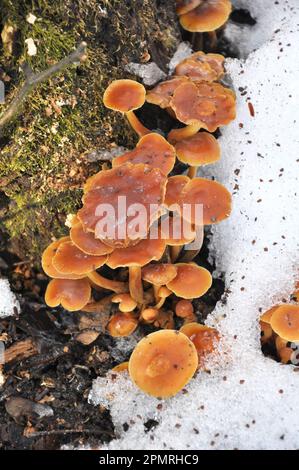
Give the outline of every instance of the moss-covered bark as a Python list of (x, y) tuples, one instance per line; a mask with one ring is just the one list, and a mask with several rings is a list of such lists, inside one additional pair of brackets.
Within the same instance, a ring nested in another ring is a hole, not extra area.
[[(41, 70), (65, 56), (83, 39), (88, 43), (88, 59), (78, 67), (73, 66), (37, 88), (27, 100), (19, 116), (6, 130), (0, 141), (0, 201), (1, 231), (9, 236), (12, 248), (20, 257), (38, 262), (40, 253), (53, 235), (61, 235), (65, 230), (64, 223), (66, 214), (75, 210), (80, 204), (82, 184), (87, 176), (99, 169), (99, 164), (88, 162), (84, 155), (94, 149), (108, 148), (112, 144), (130, 146), (137, 140), (120, 115), (106, 110), (102, 103), (103, 90), (113, 78), (128, 77), (128, 73), (124, 72), (124, 65), (130, 62), (140, 62), (146, 53), (162, 68), (173, 53), (180, 38), (180, 34), (174, 6), (175, 0), (63, 0), (0, 0), (0, 31), (7, 22), (15, 27), (13, 54), (6, 54), (0, 42), (0, 74), (6, 73), (11, 79), (6, 85), (6, 103), (13, 97), (23, 78), (19, 70), (20, 63), (26, 59), (34, 70)], [(33, 38), (38, 48), (37, 56), (27, 57), (25, 42), (26, 38)], [(27, 13), (32, 13), (38, 18), (32, 26), (26, 21)], [(6, 105), (0, 105), (1, 114)]]

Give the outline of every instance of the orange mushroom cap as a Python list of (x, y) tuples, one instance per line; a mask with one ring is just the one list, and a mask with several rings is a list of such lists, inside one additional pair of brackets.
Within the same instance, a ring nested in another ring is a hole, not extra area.
[(147, 266), (143, 268), (142, 273), (142, 279), (152, 284), (157, 286), (161, 286), (166, 284), (175, 278), (177, 274), (177, 267), (174, 265), (164, 263), (166, 264), (152, 264)]
[(227, 125), (235, 118), (236, 114), (235, 95), (232, 90), (224, 87), (219, 83), (213, 83), (201, 81), (197, 82), (193, 82), (189, 81), (182, 84), (176, 88), (170, 101), (170, 106), (175, 112), (177, 119), (185, 124), (190, 125), (198, 123), (203, 128), (213, 133), (219, 126)]
[(175, 312), (177, 316), (183, 318), (187, 318), (193, 315), (194, 311), (194, 309), (191, 301), (190, 300), (182, 299), (176, 304), (175, 308)]
[(155, 321), (157, 318), (159, 314), (159, 310), (155, 308), (150, 308), (152, 307), (144, 309), (141, 313), (141, 316), (143, 320), (147, 323), (151, 323)]
[(155, 133), (151, 133), (142, 137), (134, 150), (126, 153), (113, 159), (112, 164), (113, 168), (129, 162), (135, 164), (142, 163), (146, 164), (153, 168), (159, 168), (162, 174), (167, 175), (173, 169), (175, 162), (175, 150), (173, 146), (168, 143), (166, 139), (159, 134)]
[(71, 274), (83, 275), (94, 271), (105, 264), (107, 257), (106, 255), (102, 256), (94, 256), (86, 254), (70, 241), (67, 241), (61, 244), (60, 244), (53, 259), (53, 264), (54, 268), (66, 275)]
[[(216, 224), (229, 217), (231, 210), (231, 195), (227, 189), (221, 184), (217, 182), (203, 178), (194, 178), (187, 183), (181, 192), (180, 197), (180, 206), (186, 205), (191, 210), (182, 212), (183, 217), (192, 224), (200, 225), (202, 223), (203, 225)], [(202, 205), (203, 213), (203, 221), (197, 221), (198, 215), (195, 209), (197, 209), (196, 205)]]
[(170, 102), (174, 92), (182, 83), (189, 82), (189, 78), (182, 76), (180, 77), (175, 77), (169, 80), (160, 83), (155, 87), (147, 92), (146, 99), (147, 102), (158, 106), (163, 109), (170, 107)]
[(136, 245), (125, 248), (119, 248), (115, 249), (113, 253), (109, 256), (106, 264), (111, 268), (114, 269), (121, 267), (139, 266), (142, 267), (154, 260), (158, 261), (162, 256), (165, 250), (166, 246), (165, 240), (159, 239), (143, 239)]
[(268, 342), (272, 338), (273, 332), (273, 331), (269, 323), (261, 321), (260, 320), (261, 336), (261, 342), (264, 344)]
[(132, 380), (136, 386), (146, 393), (153, 396), (163, 398), (167, 398), (172, 396), (179, 392), (192, 378), (197, 368), (198, 362), (198, 358), (196, 350), (192, 342), (182, 333), (172, 330), (162, 330), (153, 333), (147, 336), (140, 341), (135, 348), (129, 360), (129, 373)]
[(42, 267), (45, 273), (50, 277), (57, 279), (81, 279), (85, 277), (85, 275), (78, 275), (73, 273), (71, 274), (64, 274), (59, 272), (53, 265), (53, 259), (56, 253), (59, 246), (67, 241), (71, 241), (69, 237), (63, 237), (58, 240), (51, 243), (44, 251), (42, 257)]
[(191, 137), (178, 142), (175, 146), (176, 153), (179, 160), (191, 166), (196, 166), (205, 165), (209, 164), (214, 163), (220, 159), (221, 150), (219, 144), (217, 140), (213, 135), (206, 132), (200, 132)]
[(145, 100), (146, 91), (143, 85), (135, 81), (127, 79), (122, 79), (113, 81), (107, 88), (104, 93), (103, 100), (105, 107), (117, 111), (124, 113), (135, 110), (139, 108), (144, 104)]
[(72, 280), (66, 279), (52, 279), (48, 285), (46, 290), (45, 299), (46, 304), (51, 307), (57, 307), (60, 303), (67, 311), (76, 311), (80, 310), (90, 301), (91, 293), (91, 288), (89, 283), (87, 279)]
[[(122, 247), (136, 244), (138, 240), (134, 228), (134, 219), (136, 219), (136, 213), (134, 209), (132, 216), (125, 212), (135, 207), (142, 207), (144, 211), (142, 218), (142, 227), (139, 227), (144, 237), (148, 231), (150, 226), (160, 215), (165, 196), (167, 179), (158, 168), (152, 168), (148, 165), (140, 163), (135, 165), (128, 163), (122, 166), (100, 172), (87, 182), (88, 187), (83, 199), (83, 207), (78, 212), (78, 216), (83, 226), (84, 230), (95, 232), (95, 237), (101, 239), (104, 243), (114, 246)], [(106, 205), (114, 211), (115, 216), (113, 220), (109, 220), (109, 224), (100, 223), (104, 216), (105, 209)], [(124, 209), (120, 204), (122, 197), (126, 207)], [(107, 224), (109, 229), (107, 233)]]
[(260, 320), (261, 321), (265, 323), (271, 324), (271, 319), (273, 314), (279, 306), (276, 305), (265, 312), (261, 315)]
[(205, 32), (214, 31), (224, 25), (228, 19), (232, 9), (231, 0), (203, 0), (197, 7), (180, 16), (180, 22), (183, 28), (188, 31), (193, 32)]
[(186, 245), (190, 243), (194, 240), (196, 236), (196, 232), (193, 226), (185, 220), (180, 215), (174, 214), (173, 217), (168, 217), (161, 222), (161, 231), (165, 240), (166, 244), (170, 246), (181, 246)]
[(113, 251), (113, 247), (109, 246), (105, 244), (100, 240), (95, 238), (93, 233), (84, 231), (81, 223), (79, 222), (72, 226), (70, 233), (70, 237), (73, 244), (77, 246), (80, 250), (87, 254), (95, 256), (100, 256), (104, 255), (109, 254)]
[(128, 366), (129, 362), (128, 361), (124, 361), (126, 362), (123, 362), (117, 365), (112, 368), (112, 372), (117, 373), (119, 373), (123, 372), (128, 371)]
[(128, 336), (134, 332), (138, 325), (138, 320), (134, 316), (129, 313), (125, 313), (119, 312), (112, 316), (108, 324), (107, 328), (110, 335), (114, 337), (121, 337)]
[(167, 283), (167, 287), (175, 293), (179, 297), (186, 299), (191, 299), (200, 297), (204, 295), (210, 288), (212, 284), (212, 277), (208, 270), (193, 263), (178, 263), (175, 265), (178, 269), (177, 276), (171, 281)]
[(181, 327), (180, 331), (188, 337), (193, 343), (198, 353), (201, 365), (203, 365), (204, 359), (208, 354), (212, 353), (215, 349), (216, 344), (219, 342), (220, 338), (219, 332), (215, 329), (198, 323), (193, 322), (185, 324)]
[(176, 176), (169, 177), (167, 183), (164, 204), (168, 207), (178, 203), (180, 195), (183, 189), (190, 180), (189, 176), (183, 175), (174, 175)]
[(271, 318), (270, 323), (272, 328), (274, 332), (284, 339), (290, 341), (299, 341), (299, 305), (285, 304), (278, 307), (274, 312)]
[(113, 296), (112, 298), (112, 302), (115, 303), (119, 303), (119, 310), (122, 312), (132, 312), (137, 306), (137, 302), (127, 293), (121, 293), (123, 294), (118, 294)]
[(176, 11), (178, 15), (181, 15), (186, 13), (192, 10), (202, 3), (203, 0), (176, 0)]
[(200, 51), (193, 54), (185, 59), (176, 66), (175, 73), (178, 76), (186, 76), (193, 80), (202, 80), (210, 82), (218, 80), (224, 75), (224, 66), (223, 66), (225, 58), (219, 54), (211, 54), (213, 53), (206, 54)]

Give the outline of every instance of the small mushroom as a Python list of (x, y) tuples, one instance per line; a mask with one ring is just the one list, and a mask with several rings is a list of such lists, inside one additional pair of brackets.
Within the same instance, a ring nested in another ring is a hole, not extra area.
[(178, 269), (177, 276), (171, 281), (167, 283), (167, 287), (179, 297), (186, 299), (192, 299), (200, 297), (204, 295), (210, 288), (212, 284), (212, 277), (208, 270), (193, 263), (179, 263), (175, 265)]
[(118, 312), (112, 316), (108, 324), (107, 328), (110, 335), (114, 337), (123, 337), (128, 336), (134, 332), (138, 325), (138, 320), (133, 314), (129, 313)]
[(191, 301), (189, 300), (183, 299), (178, 301), (175, 307), (175, 311), (176, 315), (184, 320), (184, 323), (195, 322), (196, 318), (194, 314), (194, 309)]
[(107, 264), (111, 269), (115, 269), (119, 267), (129, 267), (129, 288), (131, 297), (139, 304), (143, 304), (143, 289), (141, 273), (141, 268), (147, 264), (154, 260), (160, 260), (166, 248), (165, 240), (160, 238), (158, 239), (145, 239), (140, 241), (137, 245), (124, 248), (115, 249), (113, 253), (108, 258)]
[(134, 150), (126, 153), (113, 159), (112, 164), (113, 167), (117, 167), (128, 162), (135, 164), (142, 163), (146, 164), (153, 168), (159, 168), (164, 175), (168, 175), (173, 168), (175, 163), (175, 150), (173, 146), (166, 141), (166, 139), (159, 134), (155, 133), (151, 133), (142, 137)]
[(179, 141), (175, 146), (178, 159), (182, 162), (189, 165), (188, 177), (192, 178), (196, 176), (197, 170), (199, 166), (205, 165), (217, 162), (220, 158), (220, 147), (217, 141), (213, 135), (206, 132), (200, 132), (189, 138)]
[(154, 286), (154, 290), (155, 294), (156, 302), (159, 302), (160, 298), (159, 291), (160, 287), (165, 285), (176, 277), (177, 273), (177, 268), (172, 264), (160, 263), (162, 264), (152, 264), (145, 266), (142, 270), (142, 279), (147, 282), (148, 282)]
[(157, 319), (159, 314), (159, 310), (157, 308), (149, 307), (150, 308), (145, 308), (141, 313), (141, 319), (146, 323), (152, 323)]
[(89, 281), (85, 277), (85, 279), (74, 280), (64, 279), (55, 279), (51, 280), (47, 287), (45, 295), (45, 301), (48, 306), (53, 307), (57, 307), (60, 303), (62, 307), (69, 311), (76, 311), (80, 310), (90, 301), (91, 293), (91, 289)]
[(271, 327), (275, 333), (285, 340), (292, 341), (299, 341), (299, 305), (285, 304), (278, 307), (274, 312), (271, 318), (270, 323)]
[(129, 362), (128, 361), (124, 361), (126, 362), (123, 362), (117, 365), (112, 368), (112, 372), (117, 373), (121, 373), (127, 371), (128, 371), (128, 366)]
[(193, 54), (185, 59), (176, 66), (175, 73), (178, 76), (186, 76), (192, 80), (202, 80), (210, 82), (216, 81), (222, 78), (224, 74), (224, 63), (225, 57), (219, 54), (211, 54), (213, 53), (206, 54), (200, 51)]
[(158, 316), (154, 322), (154, 326), (158, 328), (172, 330), (176, 327), (175, 326), (173, 315), (173, 312), (170, 310), (165, 310), (161, 309)]
[(138, 109), (143, 106), (145, 101), (146, 91), (143, 85), (135, 81), (126, 79), (113, 81), (106, 89), (103, 98), (104, 106), (110, 109), (124, 113), (132, 127), (140, 137), (141, 136), (145, 135), (151, 131), (144, 127), (135, 115), (134, 110)]
[(85, 275), (95, 270), (104, 265), (107, 259), (107, 255), (99, 256), (95, 256), (89, 255), (83, 252), (75, 245), (70, 241), (66, 241), (58, 246), (57, 250), (52, 262), (54, 267), (57, 271), (61, 272), (66, 275), (72, 274), (81, 275)]
[(157, 304), (155, 306), (156, 309), (160, 309), (164, 304), (167, 297), (168, 298), (172, 293), (172, 291), (165, 286), (161, 286), (163, 287), (160, 287), (157, 294), (158, 298), (159, 299)]
[(129, 361), (129, 373), (132, 380), (136, 386), (149, 395), (162, 398), (167, 398), (172, 396), (179, 392), (192, 378), (197, 368), (198, 362), (198, 358), (196, 350), (192, 342), (182, 333), (172, 330), (162, 330), (150, 334), (141, 340), (134, 349)]
[(220, 339), (219, 332), (214, 328), (213, 328), (193, 322), (194, 323), (187, 323), (181, 327), (180, 331), (188, 337), (194, 344), (198, 354), (199, 358), (199, 365), (203, 367), (207, 355), (215, 351), (215, 348)]
[(80, 279), (85, 277), (85, 275), (78, 275), (73, 273), (71, 274), (64, 274), (59, 272), (53, 265), (53, 259), (56, 254), (57, 250), (61, 244), (65, 243), (66, 241), (70, 241), (70, 237), (63, 237), (58, 240), (51, 243), (44, 251), (42, 257), (42, 267), (45, 273), (50, 277), (58, 279)]
[(232, 9), (231, 0), (202, 0), (199, 5), (183, 14), (179, 17), (182, 27), (186, 30), (192, 32), (207, 32), (214, 31), (224, 25), (228, 19)]
[(128, 312), (132, 312), (137, 306), (137, 302), (127, 293), (123, 293), (123, 294), (114, 295), (112, 298), (112, 302), (114, 303), (118, 303), (119, 305), (119, 310), (124, 313)]

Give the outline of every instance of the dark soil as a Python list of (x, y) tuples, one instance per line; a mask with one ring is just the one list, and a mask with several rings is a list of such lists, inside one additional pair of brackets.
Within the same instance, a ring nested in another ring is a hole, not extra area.
[[(3, 372), (7, 380), (0, 392), (0, 449), (59, 449), (62, 445), (70, 443), (75, 446), (88, 442), (92, 446), (100, 441), (104, 442), (115, 438), (113, 425), (108, 410), (95, 406), (88, 404), (88, 396), (93, 379), (104, 374), (115, 365), (110, 350), (116, 346), (113, 338), (101, 331), (98, 337), (92, 344), (85, 346), (75, 339), (77, 335), (82, 329), (81, 323), (84, 312), (70, 313), (60, 308), (51, 309), (46, 306), (43, 298), (48, 279), (33, 262), (25, 257), (19, 258), (15, 253), (5, 230), (0, 236), (0, 275), (8, 278), (21, 304), (21, 315), (0, 320), (0, 339), (5, 338), (6, 349), (20, 341), (31, 340), (37, 351), (28, 358), (19, 358), (4, 365)], [(224, 284), (222, 279), (214, 279), (213, 286), (205, 296), (194, 301), (195, 311), (199, 322), (203, 322), (224, 294)], [(144, 107), (140, 114), (141, 120), (148, 126), (168, 131), (174, 124), (167, 114), (148, 105)], [(215, 267), (208, 262), (209, 255), (207, 237), (204, 246), (196, 260), (201, 265), (207, 268), (212, 272)], [(235, 54), (220, 36), (217, 52), (232, 56)], [(159, 48), (152, 47), (151, 54), (161, 67), (165, 56)], [(53, 411), (51, 416), (42, 417), (36, 410), (36, 402)], [(0, 210), (8, 206), (9, 199), (4, 192), (0, 192)], [(239, 12), (233, 16), (237, 22), (248, 22), (248, 15)], [(183, 38), (196, 43), (197, 39), (182, 32)], [(21, 397), (30, 401), (23, 401), (20, 406), (14, 397)], [(209, 51), (209, 44), (204, 37), (204, 51)], [(148, 429), (155, 425), (155, 421), (147, 424)], [(147, 333), (151, 328), (140, 327)], [(178, 166), (174, 171), (181, 172), (182, 168)]]

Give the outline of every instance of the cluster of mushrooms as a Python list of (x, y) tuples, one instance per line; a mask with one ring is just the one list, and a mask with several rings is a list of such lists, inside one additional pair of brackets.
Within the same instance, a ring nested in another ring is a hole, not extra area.
[(262, 346), (267, 347), (269, 351), (275, 354), (281, 363), (288, 364), (299, 365), (299, 281), (296, 286), (296, 289), (292, 296), (293, 303), (287, 303), (275, 306), (268, 310), (260, 317), (261, 339)]
[[(173, 77), (147, 92), (141, 83), (126, 79), (113, 81), (105, 91), (103, 100), (106, 107), (124, 114), (140, 139), (135, 149), (113, 159), (111, 168), (104, 167), (85, 182), (82, 208), (70, 218), (70, 235), (50, 243), (42, 255), (42, 265), (45, 272), (51, 278), (44, 297), (50, 308), (60, 305), (70, 311), (97, 312), (102, 300), (96, 300), (98, 295), (109, 299), (112, 313), (106, 327), (107, 333), (115, 337), (127, 336), (134, 332), (139, 324), (151, 325), (154, 331), (138, 343), (128, 362), (116, 366), (115, 371), (127, 369), (134, 383), (145, 392), (156, 397), (169, 397), (181, 390), (200, 367), (204, 368), (206, 357), (213, 351), (220, 337), (216, 329), (197, 323), (192, 300), (204, 295), (211, 287), (212, 277), (208, 270), (196, 264), (193, 260), (201, 246), (194, 250), (185, 249), (197, 236), (202, 242), (204, 226), (218, 223), (227, 218), (231, 211), (231, 194), (218, 182), (196, 176), (198, 167), (215, 162), (220, 158), (220, 146), (212, 133), (220, 126), (227, 124), (235, 118), (235, 94), (218, 82), (224, 74), (224, 56), (197, 52), (179, 64)], [(142, 107), (145, 101), (162, 107), (185, 126), (173, 130), (165, 137), (144, 127), (134, 111)], [(145, 209), (142, 238), (134, 236), (134, 231), (129, 230), (134, 224), (134, 213), (122, 213), (112, 220), (108, 230), (101, 222), (103, 214), (98, 212), (98, 206), (110, 204), (117, 214), (120, 195), (125, 198), (127, 206), (141, 204)], [(188, 166), (187, 174), (171, 176), (177, 158)], [(174, 229), (183, 217), (190, 224), (188, 235)], [(199, 203), (203, 208), (202, 220), (199, 225), (194, 209)], [(167, 231), (163, 225), (163, 214), (169, 214)], [(181, 210), (186, 204), (191, 208), (187, 215)], [(150, 229), (156, 224), (156, 237), (152, 237)], [(181, 326), (179, 332), (174, 328)]]

